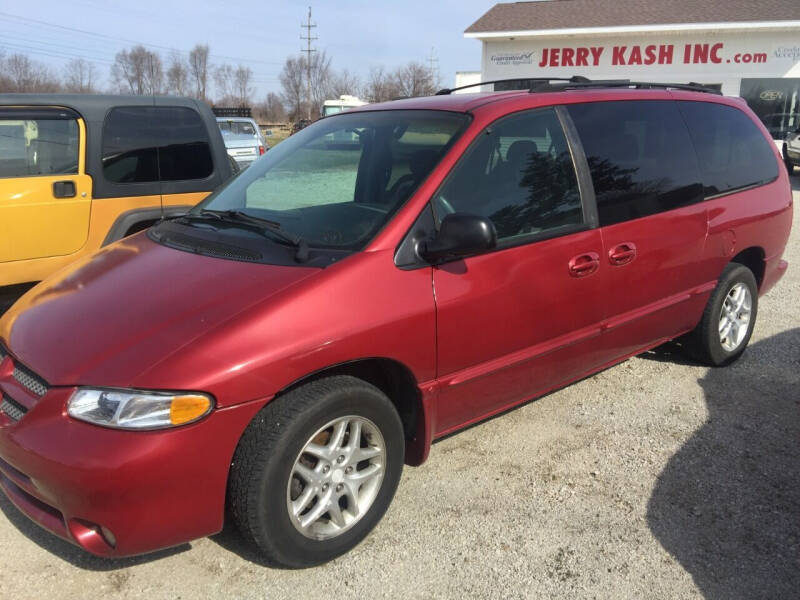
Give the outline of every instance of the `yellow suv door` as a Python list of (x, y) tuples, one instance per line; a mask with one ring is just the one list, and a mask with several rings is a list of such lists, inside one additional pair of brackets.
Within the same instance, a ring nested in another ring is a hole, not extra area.
[(68, 109), (44, 107), (1, 107), (0, 112), (0, 263), (73, 254), (85, 244), (88, 236), (92, 195), (92, 180), (85, 172), (86, 127), (78, 114)]

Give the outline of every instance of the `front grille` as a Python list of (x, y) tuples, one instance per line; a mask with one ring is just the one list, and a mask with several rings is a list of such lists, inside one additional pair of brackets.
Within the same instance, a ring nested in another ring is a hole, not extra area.
[(13, 420), (18, 421), (27, 413), (27, 409), (6, 395), (4, 394), (0, 403), (0, 412), (3, 412)]
[(40, 397), (45, 395), (49, 388), (48, 384), (43, 379), (26, 368), (18, 364), (15, 364), (13, 374), (14, 379), (34, 394)]

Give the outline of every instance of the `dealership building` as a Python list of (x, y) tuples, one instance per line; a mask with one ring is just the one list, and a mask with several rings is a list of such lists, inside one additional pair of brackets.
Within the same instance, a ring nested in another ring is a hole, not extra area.
[(481, 72), (458, 72), (456, 85), (504, 78), (517, 81), (493, 85), (497, 90), (530, 86), (525, 78), (583, 76), (593, 79), (628, 79), (636, 81), (697, 82), (720, 89), (723, 94), (743, 97), (777, 138), (800, 124), (800, 4), (797, 0), (726, 0), (719, 2), (688, 0), (547, 0), (497, 4), (468, 28), (464, 35), (482, 42)]

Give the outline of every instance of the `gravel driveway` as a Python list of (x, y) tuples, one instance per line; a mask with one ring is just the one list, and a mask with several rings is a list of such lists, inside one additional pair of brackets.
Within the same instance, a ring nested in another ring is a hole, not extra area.
[[(800, 348), (800, 211), (796, 210), (793, 237), (785, 255), (792, 265), (785, 279), (762, 301), (751, 347), (734, 367), (712, 370), (692, 364), (668, 345), (435, 444), (426, 466), (406, 469), (396, 499), (382, 523), (355, 551), (326, 566), (299, 572), (265, 569), (232, 531), (154, 555), (114, 562), (93, 558), (33, 526), (2, 497), (0, 504), (0, 598), (178, 598), (443, 597), (518, 598), (796, 598), (800, 593)], [(794, 177), (795, 202), (800, 201), (800, 178)]]

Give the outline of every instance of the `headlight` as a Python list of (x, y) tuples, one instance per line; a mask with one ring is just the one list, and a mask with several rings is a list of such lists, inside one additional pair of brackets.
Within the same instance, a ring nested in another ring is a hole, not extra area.
[(191, 393), (148, 392), (135, 390), (109, 390), (81, 388), (75, 391), (68, 402), (68, 414), (74, 418), (98, 425), (114, 428), (138, 430), (159, 429), (182, 425), (198, 420), (209, 413), (213, 405), (212, 399), (205, 394)]

